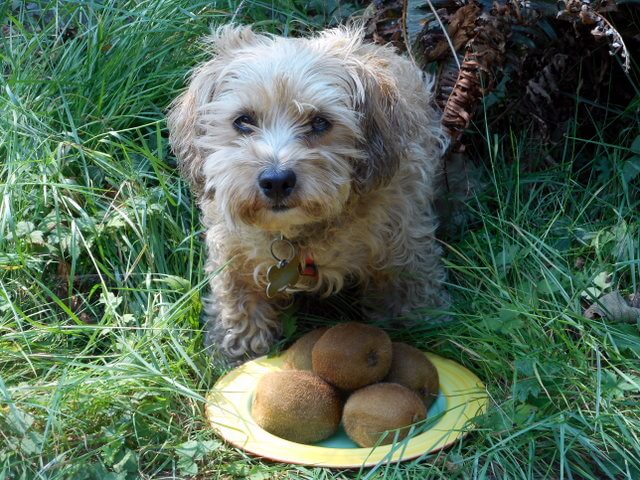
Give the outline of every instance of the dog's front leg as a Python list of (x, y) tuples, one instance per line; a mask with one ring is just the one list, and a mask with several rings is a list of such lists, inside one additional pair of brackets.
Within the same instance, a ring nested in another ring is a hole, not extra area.
[(225, 268), (211, 279), (211, 295), (203, 300), (202, 316), (205, 328), (205, 345), (232, 361), (236, 361), (265, 354), (282, 331), (278, 317), (279, 309), (277, 303), (266, 298), (265, 291), (255, 284), (252, 277), (241, 276), (240, 272)]

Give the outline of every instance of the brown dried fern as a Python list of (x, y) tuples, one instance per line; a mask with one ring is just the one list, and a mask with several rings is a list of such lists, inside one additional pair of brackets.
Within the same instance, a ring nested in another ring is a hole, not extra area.
[(459, 139), (462, 133), (468, 126), (472, 118), (476, 108), (482, 96), (482, 91), (480, 81), (480, 74), (481, 66), (477, 60), (475, 52), (468, 50), (460, 67), (457, 78), (453, 87), (449, 87), (451, 91), (445, 104), (443, 110), (442, 124), (447, 130), (452, 139), (452, 143), (456, 143)]
[(492, 15), (480, 15), (481, 8), (468, 9), (467, 15), (471, 13), (476, 16), (475, 26), (472, 31), (467, 17), (464, 22), (465, 29), (454, 29), (464, 38), (472, 37), (466, 43), (466, 52), (455, 83), (444, 106), (442, 123), (451, 135), (453, 147), (456, 148), (463, 131), (468, 127), (485, 93), (490, 90), (495, 83), (494, 78), (494, 72), (504, 63), (506, 38), (509, 31), (509, 23), (505, 20), (511, 12), (506, 11), (492, 12)]

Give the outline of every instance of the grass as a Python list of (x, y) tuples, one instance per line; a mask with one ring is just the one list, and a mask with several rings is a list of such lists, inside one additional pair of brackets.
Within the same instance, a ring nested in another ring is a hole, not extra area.
[[(163, 111), (183, 85), (187, 70), (207, 55), (195, 42), (213, 24), (234, 20), (257, 24), (259, 28), (292, 35), (320, 27), (353, 10), (335, 2), (195, 2), (183, 0), (106, 1), (100, 2), (37, 2), (41, 11), (3, 4), (2, 71), (0, 102), (0, 382), (0, 479), (267, 478), (327, 479), (332, 478), (638, 478), (640, 474), (640, 337), (637, 325), (583, 317), (583, 292), (594, 287), (631, 293), (640, 289), (639, 127), (617, 129), (617, 117), (593, 127), (593, 137), (567, 136), (552, 168), (530, 172), (520, 167), (539, 152), (525, 136), (484, 134), (484, 190), (469, 203), (469, 227), (446, 242), (450, 287), (455, 299), (452, 323), (391, 332), (392, 336), (460, 362), (485, 380), (491, 400), (490, 410), (476, 420), (478, 429), (446, 450), (403, 464), (344, 472), (263, 462), (223, 443), (210, 432), (202, 416), (205, 395), (222, 372), (211, 365), (204, 351), (198, 317), (204, 285), (198, 212), (177, 172), (167, 144)], [(309, 319), (297, 323), (300, 332), (328, 319)], [(637, 117), (637, 101), (623, 114)]]

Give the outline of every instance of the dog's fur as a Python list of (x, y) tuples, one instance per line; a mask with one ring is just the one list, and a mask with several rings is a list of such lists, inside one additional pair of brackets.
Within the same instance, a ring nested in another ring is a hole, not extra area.
[[(438, 171), (446, 140), (432, 103), (431, 83), (421, 70), (386, 47), (363, 43), (359, 28), (337, 28), (303, 40), (253, 33), (249, 27), (227, 27), (217, 30), (209, 40), (214, 56), (193, 72), (188, 89), (173, 103), (168, 118), (171, 145), (201, 207), (209, 256), (206, 269), (211, 273), (211, 297), (205, 301), (204, 312), (207, 323), (207, 340), (228, 357), (237, 358), (265, 353), (280, 333), (279, 312), (295, 290), (327, 295), (340, 291), (347, 284), (358, 285), (372, 314), (390, 318), (406, 314), (420, 307), (442, 307), (448, 300), (441, 286), (445, 274), (439, 260), (441, 250), (434, 237), (437, 224), (433, 206)], [(266, 270), (276, 262), (269, 251), (273, 241), (282, 235), (296, 247), (296, 263), (311, 255), (317, 267), (318, 277), (302, 277), (301, 283), (269, 300), (265, 294)], [(293, 169), (298, 179), (285, 211), (277, 211), (258, 186), (258, 175), (268, 167)], [(243, 114), (251, 114), (257, 124), (249, 134), (238, 132), (232, 122)], [(331, 128), (317, 134), (310, 130), (311, 119), (319, 115), (329, 120)]]

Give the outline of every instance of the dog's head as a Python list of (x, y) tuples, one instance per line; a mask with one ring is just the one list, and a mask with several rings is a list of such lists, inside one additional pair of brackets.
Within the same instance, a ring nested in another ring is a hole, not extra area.
[(360, 30), (344, 28), (328, 31), (308, 39), (290, 39), (254, 33), (248, 27), (226, 27), (220, 29), (209, 39), (215, 56), (194, 71), (188, 89), (173, 103), (168, 119), (171, 144), (185, 176), (201, 201), (214, 198), (216, 207), (230, 225), (242, 223), (273, 231), (320, 221), (340, 215), (350, 197), (385, 185), (396, 171), (401, 153), (392, 150), (400, 145), (396, 136), (401, 125), (394, 108), (399, 99), (396, 83), (388, 68), (388, 56), (375, 54), (382, 48), (363, 45)]

